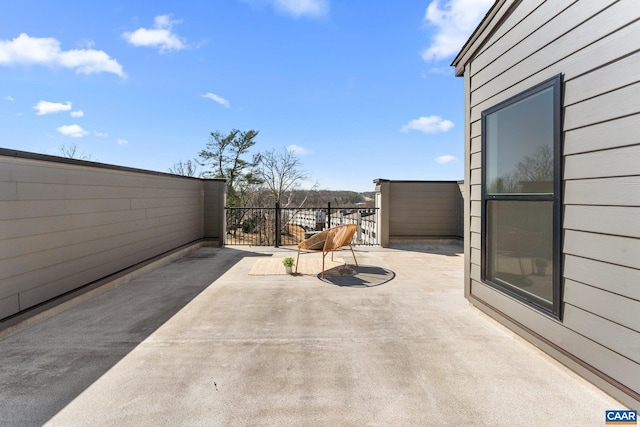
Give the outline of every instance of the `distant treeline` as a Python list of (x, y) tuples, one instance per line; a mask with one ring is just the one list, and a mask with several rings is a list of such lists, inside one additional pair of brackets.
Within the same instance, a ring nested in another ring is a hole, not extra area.
[(374, 207), (375, 203), (374, 200), (375, 192), (365, 192), (361, 193), (352, 191), (310, 190), (295, 190), (286, 196), (290, 198), (289, 207), (297, 207), (304, 201), (304, 207), (325, 207), (330, 202), (333, 207)]

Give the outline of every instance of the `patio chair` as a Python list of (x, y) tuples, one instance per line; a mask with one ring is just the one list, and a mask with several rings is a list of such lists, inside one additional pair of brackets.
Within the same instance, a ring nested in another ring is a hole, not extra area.
[(303, 254), (322, 251), (322, 272), (321, 277), (324, 278), (325, 264), (325, 256), (331, 251), (333, 262), (333, 253), (338, 250), (348, 247), (352, 252), (356, 266), (358, 266), (357, 260), (351, 244), (354, 235), (357, 229), (357, 225), (353, 224), (348, 224), (335, 227), (322, 231), (314, 235), (298, 244), (298, 251), (296, 261), (296, 272), (297, 274), (298, 262), (302, 250)]

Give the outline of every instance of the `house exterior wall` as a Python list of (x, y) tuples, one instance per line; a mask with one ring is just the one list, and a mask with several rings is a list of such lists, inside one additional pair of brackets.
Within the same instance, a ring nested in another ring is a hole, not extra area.
[[(0, 320), (82, 286), (184, 245), (203, 238), (205, 229), (204, 184), (202, 180), (116, 167), (0, 149)], [(209, 192), (215, 193), (215, 187), (222, 187), (217, 193), (224, 192), (224, 181), (208, 183)], [(216, 215), (208, 214), (216, 221)]]
[[(417, 238), (461, 237), (463, 229), (462, 193), (460, 183), (456, 181), (402, 181), (376, 180), (377, 202), (376, 206), (380, 209), (381, 223), (384, 222), (384, 231), (380, 233), (384, 237), (386, 231), (387, 239), (400, 238)], [(381, 245), (385, 247), (385, 238), (381, 237)]]
[[(475, 305), (536, 342), (544, 342), (548, 351), (624, 401), (637, 404), (640, 394), (640, 105), (640, 55), (637, 42), (640, 38), (640, 9), (635, 0), (553, 0), (541, 1), (525, 0), (521, 2), (504, 1), (493, 7), (512, 8), (494, 16), (505, 16), (466, 63), (453, 63), (459, 68), (464, 66), (466, 131), (466, 225), (464, 238), (466, 243), (465, 294)], [(558, 321), (483, 283), (481, 279), (481, 210), (482, 157), (481, 112), (558, 74), (563, 74), (563, 136), (564, 184), (563, 207), (563, 316)]]

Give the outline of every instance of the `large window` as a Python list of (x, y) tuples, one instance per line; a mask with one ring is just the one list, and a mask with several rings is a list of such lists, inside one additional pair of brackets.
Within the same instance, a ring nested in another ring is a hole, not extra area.
[(561, 103), (561, 76), (559, 75), (481, 113), (482, 115), (482, 280), (500, 290), (556, 317), (560, 317), (561, 283)]

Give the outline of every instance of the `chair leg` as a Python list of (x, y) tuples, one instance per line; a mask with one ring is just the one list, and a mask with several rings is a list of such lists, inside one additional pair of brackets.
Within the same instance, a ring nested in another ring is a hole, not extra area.
[(349, 246), (352, 252), (352, 256), (353, 255), (356, 266), (358, 266), (357, 260), (355, 256), (355, 254), (351, 245)]
[(298, 269), (298, 264), (300, 252), (300, 247), (298, 250), (295, 266), (295, 272), (297, 275)]
[(322, 269), (321, 278), (324, 279), (325, 262), (325, 255), (327, 254), (323, 253), (322, 260)]

